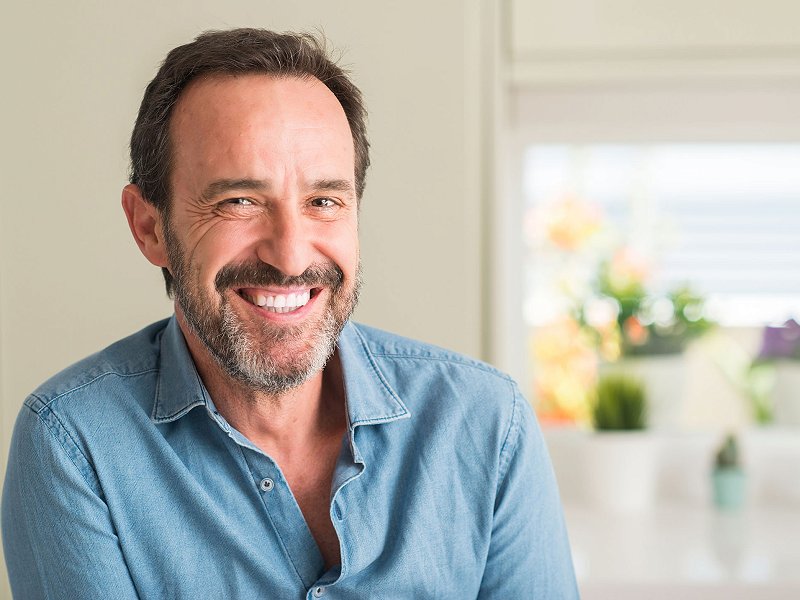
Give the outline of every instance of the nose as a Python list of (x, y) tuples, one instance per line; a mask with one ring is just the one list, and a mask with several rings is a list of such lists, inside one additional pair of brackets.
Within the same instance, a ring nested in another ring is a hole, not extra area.
[(270, 215), (268, 222), (263, 225), (263, 238), (259, 244), (257, 252), (258, 258), (263, 262), (272, 266), (288, 276), (299, 276), (311, 265), (313, 257), (313, 243), (311, 237), (311, 229), (304, 221), (302, 215), (290, 210), (282, 210)]

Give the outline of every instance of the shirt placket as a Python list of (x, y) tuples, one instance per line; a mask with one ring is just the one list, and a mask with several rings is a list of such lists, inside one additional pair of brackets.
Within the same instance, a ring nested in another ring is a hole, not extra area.
[(320, 552), (294, 496), (280, 469), (272, 459), (258, 450), (242, 447), (242, 451), (251, 473), (252, 481), (261, 497), (267, 518), (296, 573), (305, 590), (312, 590), (324, 570), (324, 563)]
[(268, 521), (304, 589), (313, 594), (320, 575), (324, 570), (324, 561), (296, 500), (282, 472), (273, 459), (264, 453), (237, 430), (236, 431), (217, 410), (209, 398), (207, 402), (209, 415), (226, 434), (239, 446), (250, 473), (252, 484), (261, 498)]

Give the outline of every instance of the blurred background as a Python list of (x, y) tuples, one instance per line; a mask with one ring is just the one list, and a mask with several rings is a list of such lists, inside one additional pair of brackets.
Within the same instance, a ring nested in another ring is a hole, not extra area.
[[(4, 466), (14, 420), (24, 398), (39, 382), (76, 360), (172, 312), (158, 271), (139, 256), (118, 203), (127, 170), (127, 142), (143, 91), (168, 50), (207, 29), (247, 26), (324, 32), (367, 98), (372, 159), (360, 222), (366, 287), (356, 319), (490, 361), (516, 378), (538, 412), (561, 488), (583, 598), (794, 598), (800, 590), (800, 417), (800, 280), (800, 5), (790, 0), (588, 0), (257, 2), (200, 0), (123, 3), (34, 1), (1, 7), (0, 185), (0, 459)], [(0, 597), (10, 597), (4, 575)]]

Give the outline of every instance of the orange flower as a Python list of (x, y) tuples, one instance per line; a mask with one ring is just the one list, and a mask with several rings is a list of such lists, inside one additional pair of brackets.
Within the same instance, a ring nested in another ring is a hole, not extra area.
[(532, 342), (536, 365), (534, 386), (536, 393), (536, 404), (537, 412), (544, 421), (587, 423), (588, 419), (590, 395), (596, 381), (597, 373), (597, 362), (591, 338), (573, 318), (565, 317), (548, 326), (538, 329), (534, 334)]
[(614, 293), (619, 295), (624, 296), (641, 289), (644, 283), (650, 277), (650, 266), (648, 260), (629, 248), (622, 248), (614, 254), (608, 266), (607, 278), (609, 286)]
[(633, 316), (627, 318), (623, 324), (623, 329), (625, 336), (633, 346), (639, 346), (643, 345), (648, 341), (649, 335), (648, 329), (644, 326), (642, 324), (637, 317)]
[(558, 248), (567, 251), (573, 251), (579, 248), (584, 244), (600, 229), (601, 221), (600, 209), (595, 205), (583, 202), (573, 197), (567, 197), (562, 200), (554, 202), (547, 206), (542, 215), (543, 223), (547, 239)]

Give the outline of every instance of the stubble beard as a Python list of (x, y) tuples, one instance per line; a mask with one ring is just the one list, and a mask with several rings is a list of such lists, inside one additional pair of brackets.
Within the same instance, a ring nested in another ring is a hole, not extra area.
[[(215, 279), (217, 301), (203, 289), (196, 271), (188, 264), (182, 246), (168, 226), (164, 227), (164, 237), (173, 276), (173, 294), (189, 327), (228, 376), (249, 390), (275, 396), (279, 396), (301, 385), (323, 369), (334, 352), (341, 331), (355, 309), (361, 288), (361, 264), (357, 267), (356, 278), (347, 289), (341, 269), (332, 263), (325, 265), (313, 264), (301, 276), (289, 277), (264, 262), (239, 265), (225, 265)], [(231, 296), (236, 294), (235, 287), (259, 287), (268, 285), (315, 287), (326, 287), (328, 298), (324, 310), (315, 318), (309, 317), (301, 325), (278, 325), (257, 318), (244, 320), (231, 304)]]

